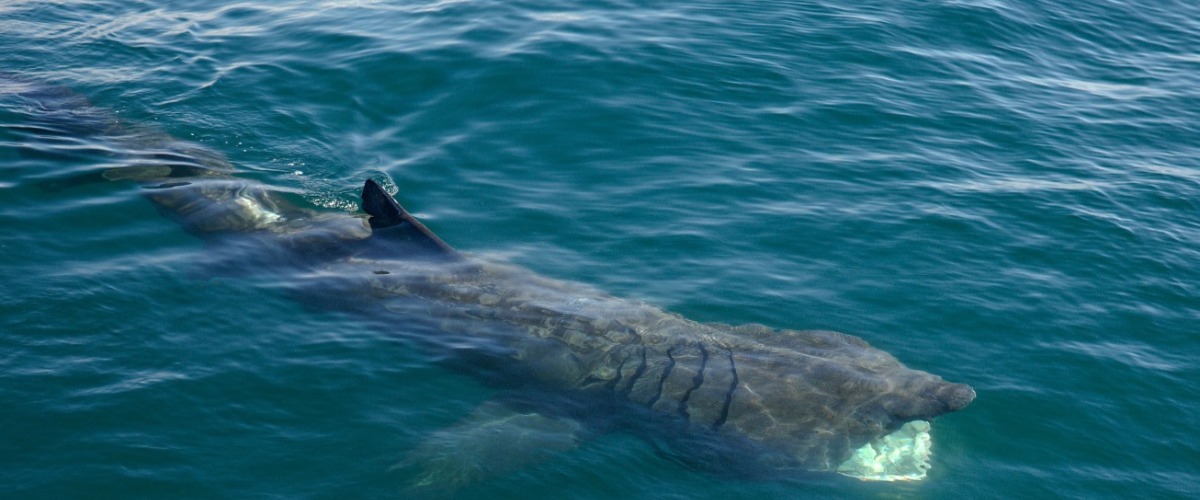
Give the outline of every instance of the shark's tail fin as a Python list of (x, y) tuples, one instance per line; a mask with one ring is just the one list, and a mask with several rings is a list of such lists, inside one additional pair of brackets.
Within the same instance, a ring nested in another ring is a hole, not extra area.
[(426, 246), (430, 246), (447, 255), (456, 255), (455, 250), (443, 241), (408, 212), (374, 180), (367, 178), (362, 191), (362, 207), (364, 211), (371, 215), (369, 222), (372, 228), (377, 230), (395, 227), (402, 230), (406, 239), (415, 240)]

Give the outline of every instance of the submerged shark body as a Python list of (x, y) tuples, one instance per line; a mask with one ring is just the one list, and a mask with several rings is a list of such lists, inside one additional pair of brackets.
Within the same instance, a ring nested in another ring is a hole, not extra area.
[[(456, 252), (405, 210), (373, 180), (366, 181), (362, 193), (363, 215), (321, 212), (289, 201), (296, 197), (253, 181), (236, 178), (225, 159), (203, 148), (159, 134), (134, 131), (101, 119), (82, 128), (111, 137), (136, 152), (122, 165), (59, 183), (58, 187), (91, 180), (133, 180), (141, 183), (146, 197), (193, 234), (234, 246), (222, 249), (258, 266), (285, 273), (298, 298), (308, 304), (350, 311), (406, 337), (434, 358), (506, 391), (451, 436), (433, 440), (416, 454), (445, 465), (452, 450), (471, 450), (469, 460), (507, 460), (521, 448), (562, 450), (590, 431), (626, 431), (642, 436), (689, 464), (708, 469), (754, 475), (836, 470), (867, 479), (874, 451), (858, 463), (863, 450), (881, 450), (885, 440), (920, 423), (967, 406), (976, 396), (972, 389), (902, 365), (897, 359), (854, 336), (828, 331), (775, 330), (759, 325), (703, 324), (640, 302), (617, 298), (583, 285), (546, 278), (517, 267), (487, 262)], [(28, 91), (16, 95), (40, 100), (50, 113), (92, 109), (52, 92)], [(493, 447), (465, 443), (489, 425), (514, 436)], [(452, 482), (486, 474), (429, 469), (422, 480)], [(47, 120), (38, 127), (63, 128)]]

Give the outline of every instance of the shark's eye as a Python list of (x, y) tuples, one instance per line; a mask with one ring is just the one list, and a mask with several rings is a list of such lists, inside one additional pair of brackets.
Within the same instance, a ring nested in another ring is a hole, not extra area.
[(859, 415), (858, 420), (865, 426), (877, 429), (884, 429), (892, 420), (883, 409), (876, 409), (874, 410), (867, 410)]

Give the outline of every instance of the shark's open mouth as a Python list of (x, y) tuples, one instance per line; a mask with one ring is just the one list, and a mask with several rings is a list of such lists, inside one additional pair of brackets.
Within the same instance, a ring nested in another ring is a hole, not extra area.
[(930, 422), (918, 420), (908, 422), (892, 433), (875, 440), (856, 450), (851, 458), (838, 467), (837, 472), (852, 477), (868, 481), (920, 480), (926, 478), (926, 472), (930, 468), (929, 457), (931, 453)]

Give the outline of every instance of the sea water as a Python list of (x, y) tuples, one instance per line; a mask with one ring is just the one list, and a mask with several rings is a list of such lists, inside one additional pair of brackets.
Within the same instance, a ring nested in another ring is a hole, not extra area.
[[(932, 422), (928, 477), (918, 482), (864, 482), (835, 475), (768, 481), (729, 478), (689, 468), (630, 435), (603, 435), (553, 459), (456, 492), (462, 498), (1186, 498), (1200, 495), (1200, 449), (1195, 438), (1200, 387), (1200, 7), (1194, 2), (988, 0), (758, 1), (206, 1), (70, 0), (0, 2), (0, 74), (69, 89), (128, 123), (148, 127), (221, 153), (245, 176), (290, 190), (305, 204), (331, 211), (354, 211), (363, 178), (379, 178), (442, 239), (461, 249), (657, 305), (700, 321), (842, 331), (859, 336), (911, 366), (974, 386), (979, 397), (970, 407)], [(157, 212), (133, 184), (109, 183), (46, 191), (46, 182), (102, 168), (122, 151), (28, 133), (21, 128), (39, 110), (0, 95), (0, 496), (7, 498), (400, 497), (411, 479), (398, 464), (427, 437), (454, 424), (493, 396), (493, 390), (426, 359), (404, 342), (345, 317), (295, 303), (267, 278), (211, 272), (204, 245)]]

